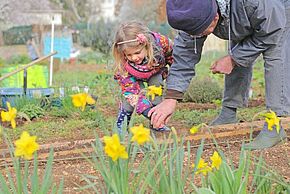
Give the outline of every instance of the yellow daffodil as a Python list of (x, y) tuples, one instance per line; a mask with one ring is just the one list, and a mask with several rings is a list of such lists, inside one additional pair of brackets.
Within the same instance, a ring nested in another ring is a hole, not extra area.
[(113, 161), (116, 161), (119, 157), (124, 159), (128, 159), (128, 154), (125, 149), (125, 146), (121, 145), (120, 142), (119, 136), (116, 134), (115, 133), (112, 137), (108, 136), (104, 136), (104, 141), (105, 145), (104, 149), (106, 154), (110, 157), (111, 157)]
[(217, 153), (215, 150), (213, 154), (210, 158), (212, 162), (212, 164), (211, 168), (216, 168), (218, 171), (222, 162), (222, 160), (219, 154), (218, 155), (218, 151)]
[(16, 126), (16, 122), (15, 120), (17, 113), (17, 112), (16, 108), (11, 108), (11, 106), (9, 102), (7, 102), (8, 111), (7, 112), (3, 111), (1, 111), (1, 114), (2, 122), (8, 121), (6, 122), (11, 122), (12, 129), (13, 128), (17, 127)]
[(36, 136), (30, 136), (28, 132), (24, 131), (23, 131), (21, 135), (20, 139), (16, 140), (15, 142), (15, 146), (16, 146), (14, 154), (16, 157), (20, 157), (23, 156), (25, 160), (26, 158), (27, 160), (32, 158), (34, 152), (39, 149), (39, 145), (36, 142)]
[(132, 141), (136, 142), (140, 145), (142, 145), (147, 142), (149, 142), (151, 138), (150, 135), (150, 129), (143, 127), (143, 126), (141, 123), (139, 126), (135, 126), (130, 129), (133, 134), (133, 136), (131, 140)]
[(190, 129), (190, 133), (193, 134), (197, 133), (201, 127), (206, 126), (208, 126), (204, 123), (202, 123), (196, 126), (194, 126)]
[(82, 111), (84, 111), (86, 104), (94, 104), (95, 102), (95, 101), (89, 94), (85, 93), (78, 93), (80, 94), (76, 94), (71, 96), (72, 98), (72, 102), (75, 107), (81, 107)]
[(280, 118), (277, 117), (275, 113), (276, 112), (274, 112), (270, 110), (270, 112), (264, 114), (260, 114), (265, 117), (265, 120), (268, 125), (268, 130), (272, 131), (274, 126), (276, 126), (276, 129), (279, 134), (280, 128)]
[(154, 86), (149, 86), (148, 89), (147, 94), (148, 96), (152, 96), (152, 100), (156, 99), (155, 98), (155, 95), (161, 96), (162, 94), (162, 86), (157, 87), (153, 85)]
[(196, 126), (194, 126), (190, 129), (190, 133), (193, 134), (197, 133), (198, 132), (200, 127), (202, 126), (200, 125)]
[[(208, 163), (207, 163), (201, 158), (199, 161), (197, 168), (197, 172), (196, 170), (195, 174), (198, 174), (202, 173), (205, 177), (209, 171), (212, 171), (211, 167), (208, 166)], [(195, 166), (193, 163), (192, 165), (193, 169)]]

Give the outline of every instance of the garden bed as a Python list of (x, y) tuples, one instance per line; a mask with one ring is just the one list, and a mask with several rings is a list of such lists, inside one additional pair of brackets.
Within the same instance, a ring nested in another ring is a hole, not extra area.
[[(78, 190), (79, 186), (84, 186), (85, 182), (82, 176), (84, 174), (88, 174), (96, 176), (96, 172), (90, 164), (85, 159), (83, 154), (89, 156), (94, 151), (90, 145), (95, 142), (95, 139), (84, 139), (82, 140), (63, 140), (41, 145), (38, 158), (40, 162), (40, 173), (43, 173), (44, 169), (47, 158), (50, 147), (54, 147), (54, 160), (53, 177), (56, 182), (58, 182), (63, 178), (65, 179), (64, 188), (64, 193), (83, 193)], [(185, 141), (190, 141), (192, 153), (196, 153), (202, 138), (205, 138), (203, 155), (208, 158), (216, 148), (216, 146), (212, 140), (211, 135), (213, 135), (222, 151), (233, 159), (234, 164), (238, 164), (239, 157), (242, 143), (244, 142), (248, 142), (250, 131), (254, 130), (254, 135), (258, 133), (259, 129), (263, 121), (255, 121), (251, 123), (246, 123), (234, 124), (211, 127), (212, 134), (209, 133), (205, 127), (198, 134), (190, 135), (187, 128), (183, 128), (180, 126), (177, 131), (177, 135), (181, 138), (183, 136)], [(272, 148), (259, 151), (252, 151), (252, 154), (257, 157), (262, 154), (267, 164), (273, 169), (280, 173), (286, 181), (290, 182), (289, 161), (289, 143), (287, 142), (284, 144), (278, 145)], [(170, 141), (171, 138), (170, 133), (154, 133), (158, 143), (164, 143)], [(289, 135), (289, 124), (290, 118), (284, 118), (282, 122), (288, 130)], [(10, 163), (8, 154), (4, 161)], [(9, 153), (2, 149), (0, 153)], [(0, 166), (4, 164), (3, 159), (1, 160)]]

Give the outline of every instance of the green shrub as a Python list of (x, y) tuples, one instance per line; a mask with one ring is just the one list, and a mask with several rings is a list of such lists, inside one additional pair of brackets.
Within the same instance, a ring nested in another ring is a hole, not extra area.
[(4, 59), (0, 57), (0, 67), (4, 66), (5, 62), (6, 63)]
[(173, 116), (173, 119), (176, 120), (181, 120), (187, 125), (194, 126), (192, 125), (197, 125), (201, 123), (210, 123), (215, 117), (218, 113), (219, 110), (217, 109), (211, 109), (202, 111), (194, 110), (177, 110)]
[(209, 103), (217, 99), (221, 99), (222, 97), (222, 89), (217, 82), (216, 82), (209, 78), (205, 78), (199, 79), (196, 78), (191, 81), (190, 85), (187, 90), (184, 96), (184, 100), (186, 101), (198, 103)]
[(10, 57), (7, 61), (8, 64), (27, 64), (31, 62), (31, 60), (28, 55), (14, 55)]
[(106, 64), (107, 62), (106, 57), (104, 57), (104, 54), (99, 52), (93, 51), (89, 51), (87, 52), (81, 53), (79, 57), (78, 58), (78, 62), (81, 64)]
[(103, 128), (106, 124), (106, 119), (101, 112), (95, 109), (96, 110), (92, 110), (88, 109), (86, 111), (80, 112), (80, 119), (82, 119), (88, 122), (90, 122), (92, 128), (93, 127), (98, 127)]
[(111, 45), (110, 41), (111, 41), (113, 36), (115, 24), (115, 22), (109, 21), (99, 20), (96, 24), (92, 24), (86, 29), (80, 32), (80, 41), (83, 46), (85, 46), (90, 47), (103, 53), (106, 54), (110, 53)]
[(25, 95), (21, 96), (12, 96), (10, 100), (8, 97), (8, 101), (11, 101), (11, 103), (17, 110), (21, 110), (25, 105), (29, 104), (33, 104), (37, 106), (40, 104), (40, 99), (36, 98), (31, 98), (27, 96), (23, 96)]
[(16, 45), (25, 44), (29, 37), (31, 36), (32, 32), (32, 25), (28, 25), (30, 26), (17, 26), (7, 29), (9, 30), (3, 31), (3, 36), (4, 44), (7, 45)]
[(23, 113), (29, 117), (29, 119), (37, 118), (41, 117), (45, 115), (45, 110), (38, 105), (34, 104), (27, 104), (23, 106), (19, 111), (19, 112)]
[(60, 108), (56, 107), (52, 107), (50, 110), (49, 115), (55, 117), (64, 118), (68, 118), (72, 116), (73, 112), (72, 108), (70, 107), (62, 107)]

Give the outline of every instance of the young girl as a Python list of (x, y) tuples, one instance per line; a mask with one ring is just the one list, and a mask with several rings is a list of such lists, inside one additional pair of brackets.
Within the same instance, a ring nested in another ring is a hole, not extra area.
[[(173, 61), (172, 54), (172, 42), (167, 37), (151, 31), (145, 26), (138, 22), (129, 22), (120, 26), (116, 33), (113, 48), (113, 54), (116, 66), (116, 71), (115, 78), (121, 87), (122, 93), (125, 99), (121, 102), (117, 122), (119, 133), (122, 133), (122, 126), (126, 117), (128, 126), (132, 114), (135, 108), (137, 114), (142, 115), (149, 119), (148, 114), (149, 110), (154, 106), (160, 103), (162, 96), (155, 97), (153, 101), (140, 91), (144, 88), (144, 82), (146, 82), (149, 86), (154, 85), (158, 87), (164, 85), (163, 79), (165, 79), (168, 71), (166, 66), (171, 65)], [(164, 126), (153, 130), (162, 131), (170, 130), (168, 127)]]

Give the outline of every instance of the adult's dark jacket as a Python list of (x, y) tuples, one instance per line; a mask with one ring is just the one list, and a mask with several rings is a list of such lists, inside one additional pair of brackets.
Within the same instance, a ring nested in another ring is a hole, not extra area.
[[(232, 47), (229, 53), (236, 64), (247, 67), (253, 64), (259, 55), (276, 44), (281, 36), (286, 23), (285, 11), (286, 7), (290, 7), (290, 0), (230, 0), (230, 13), (228, 18), (220, 16), (218, 24), (213, 33), (216, 36), (222, 39), (229, 40), (231, 43)], [(167, 93), (166, 98), (181, 99), (195, 73), (194, 66), (200, 61), (202, 50), (202, 48), (207, 37), (194, 37), (180, 30), (175, 38), (173, 50), (174, 62), (171, 67), (169, 76), (167, 79)]]

